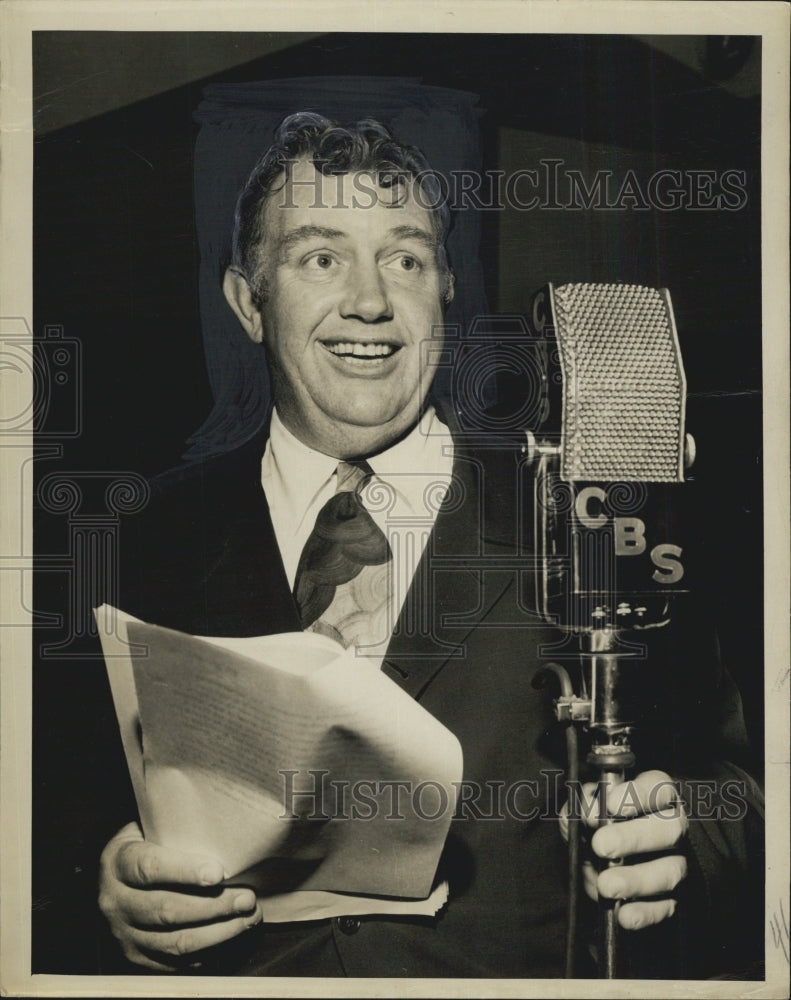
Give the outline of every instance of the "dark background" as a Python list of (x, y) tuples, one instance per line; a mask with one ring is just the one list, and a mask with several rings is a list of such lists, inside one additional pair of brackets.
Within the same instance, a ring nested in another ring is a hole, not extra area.
[[(79, 344), (81, 381), (74, 408), (53, 405), (39, 416), (37, 484), (55, 472), (156, 473), (179, 462), (188, 437), (206, 420), (213, 402), (203, 357), (198, 291), (199, 258), (193, 204), (193, 152), (199, 126), (192, 120), (206, 84), (339, 75), (403, 77), (479, 95), (482, 167), (508, 172), (551, 156), (589, 176), (601, 166), (621, 177), (630, 167), (643, 182), (657, 169), (744, 170), (747, 178), (748, 205), (739, 211), (508, 211), (482, 213), (480, 256), (489, 308), (500, 313), (526, 312), (530, 294), (547, 280), (632, 282), (670, 288), (688, 377), (688, 427), (699, 444), (694, 475), (704, 516), (696, 527), (702, 591), (716, 610), (724, 662), (741, 685), (749, 727), (761, 768), (763, 683), (762, 658), (760, 115), (758, 40), (611, 36), (334, 34), (330, 35), (90, 33), (34, 33), (35, 155), (34, 216), (34, 335), (44, 342), (52, 328)], [(130, 816), (116, 779), (124, 770), (102, 663), (80, 656), (82, 637), (69, 633), (70, 570), (75, 557), (74, 520), (37, 504), (34, 663), (34, 971), (95, 972), (99, 942), (93, 931), (97, 851), (112, 831), (98, 823), (102, 812), (125, 822)], [(79, 515), (89, 524), (88, 503)]]

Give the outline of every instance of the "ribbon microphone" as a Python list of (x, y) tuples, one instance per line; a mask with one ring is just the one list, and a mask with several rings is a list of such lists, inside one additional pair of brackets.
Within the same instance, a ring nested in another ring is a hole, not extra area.
[[(685, 430), (686, 383), (669, 292), (644, 286), (609, 284), (549, 284), (536, 293), (532, 305), (533, 346), (540, 358), (542, 397), (537, 424), (527, 432), (523, 450), (532, 469), (534, 485), (536, 604), (539, 615), (559, 628), (563, 636), (552, 659), (574, 658), (579, 674), (576, 693), (568, 669), (555, 662), (546, 665), (560, 680), (562, 696), (556, 701), (556, 717), (567, 724), (570, 782), (577, 774), (576, 722), (591, 732), (591, 747), (586, 759), (599, 776), (599, 823), (613, 822), (605, 811), (605, 787), (622, 781), (636, 760), (629, 741), (636, 721), (628, 693), (645, 659), (641, 635), (670, 623), (673, 600), (688, 588), (679, 488), (694, 457), (694, 443)], [(617, 976), (617, 903), (601, 901), (598, 963), (603, 979)], [(573, 975), (576, 898), (578, 883), (579, 822), (570, 799), (570, 909), (567, 975)]]

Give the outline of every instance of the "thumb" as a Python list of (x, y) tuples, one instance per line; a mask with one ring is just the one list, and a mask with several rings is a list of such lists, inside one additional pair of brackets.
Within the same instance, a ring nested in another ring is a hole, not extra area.
[(111, 843), (115, 847), (114, 866), (117, 877), (129, 886), (144, 888), (160, 884), (203, 886), (217, 885), (227, 877), (222, 865), (217, 859), (210, 856), (185, 852), (163, 847), (145, 840), (137, 823), (130, 823), (119, 831)]

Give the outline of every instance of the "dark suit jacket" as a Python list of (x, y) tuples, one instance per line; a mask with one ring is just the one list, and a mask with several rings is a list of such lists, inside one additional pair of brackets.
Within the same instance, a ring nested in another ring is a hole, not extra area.
[[(551, 977), (562, 975), (566, 910), (566, 856), (555, 818), (564, 796), (562, 773), (566, 767), (562, 729), (553, 716), (553, 688), (532, 685), (542, 663), (542, 646), (557, 644), (560, 636), (531, 613), (532, 579), (523, 557), (529, 549), (532, 483), (516, 449), (507, 443), (478, 445), (457, 439), (453, 487), (442, 508), (381, 669), (459, 737), (464, 753), (464, 778), (468, 800), (458, 808), (437, 872), (450, 883), (450, 901), (436, 917), (365, 918), (345, 930), (337, 920), (261, 927), (216, 950), (203, 972), (280, 975)], [(232, 454), (170, 472), (156, 481), (152, 503), (135, 526), (130, 555), (123, 558), (120, 607), (143, 619), (196, 634), (258, 635), (299, 629), (297, 614), (279, 554), (259, 475), (265, 438), (258, 438)], [(691, 873), (681, 914), (657, 932), (641, 931), (630, 974), (666, 977), (719, 973), (726, 953), (739, 969), (749, 960), (732, 952), (723, 903), (744, 907), (748, 891), (749, 824), (698, 823), (691, 837)], [(723, 745), (718, 733), (729, 727), (732, 752), (743, 739), (738, 698), (711, 660), (694, 653), (695, 670), (665, 670), (660, 683), (648, 684), (646, 723), (637, 746), (640, 769), (663, 768), (673, 774), (728, 775), (715, 760)], [(580, 974), (594, 975), (587, 946), (582, 945)], [(709, 945), (691, 932), (703, 924), (715, 936)], [(678, 646), (680, 631), (674, 628), (670, 643)], [(590, 931), (583, 912), (583, 938)]]

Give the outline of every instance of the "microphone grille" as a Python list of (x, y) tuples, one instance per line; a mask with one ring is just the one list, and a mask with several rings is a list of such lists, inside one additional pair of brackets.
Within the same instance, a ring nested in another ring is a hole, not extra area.
[(686, 384), (669, 293), (645, 286), (583, 283), (552, 287), (552, 308), (563, 375), (563, 429), (561, 477), (566, 480), (673, 482), (683, 481), (683, 450)]

